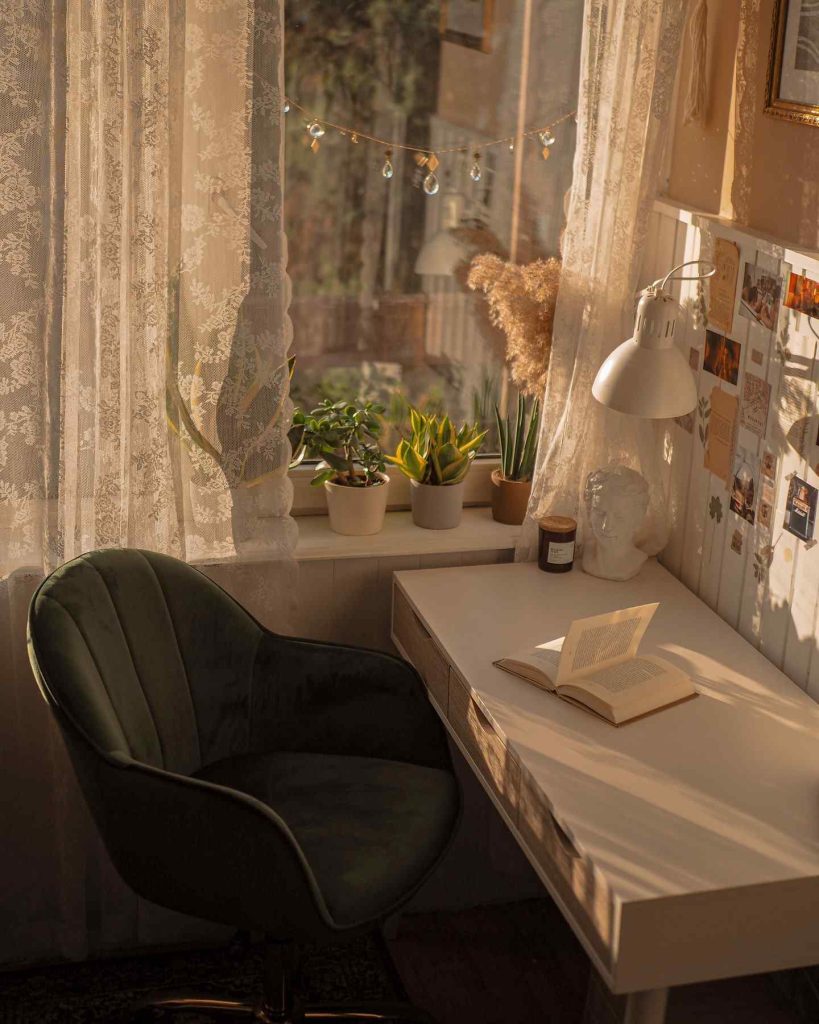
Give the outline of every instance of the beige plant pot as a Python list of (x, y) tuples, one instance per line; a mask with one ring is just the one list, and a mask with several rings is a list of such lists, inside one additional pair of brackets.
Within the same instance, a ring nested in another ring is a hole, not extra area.
[(411, 480), (411, 502), (413, 522), (422, 528), (439, 530), (456, 528), (460, 523), (461, 519), (465, 481), (450, 485), (430, 485)]
[(492, 487), (492, 514), (494, 519), (501, 523), (512, 525), (521, 525), (525, 517), (531, 492), (531, 481), (524, 482), (505, 479), (497, 468), (491, 475)]
[(380, 532), (383, 526), (387, 503), (389, 479), (385, 474), (379, 474), (381, 482), (367, 487), (354, 487), (338, 484), (328, 481), (324, 483), (327, 499), (330, 526), (333, 531), (342, 535), (357, 536), (371, 535)]

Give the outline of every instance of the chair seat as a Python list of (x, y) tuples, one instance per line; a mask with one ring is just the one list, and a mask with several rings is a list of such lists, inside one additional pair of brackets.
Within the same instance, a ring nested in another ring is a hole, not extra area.
[(293, 752), (240, 755), (215, 762), (196, 772), (195, 777), (240, 791), (263, 801), (285, 821), (303, 851), (335, 924), (347, 928), (385, 914), (420, 882), (437, 861), (458, 815), (459, 801), (456, 781), (449, 773), (437, 769), (375, 758)]

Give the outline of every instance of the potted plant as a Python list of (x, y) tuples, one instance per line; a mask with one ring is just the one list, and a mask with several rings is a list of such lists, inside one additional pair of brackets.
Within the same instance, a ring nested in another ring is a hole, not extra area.
[(300, 461), (306, 453), (322, 460), (311, 483), (312, 486), (324, 486), (327, 496), (330, 527), (339, 534), (358, 536), (376, 534), (382, 529), (386, 510), (389, 479), (384, 471), (385, 461), (378, 442), (381, 426), (379, 417), (384, 411), (382, 406), (369, 402), (333, 402), (326, 399), (310, 413), (295, 410), (290, 438), (296, 453), (295, 461)]
[(449, 529), (459, 526), (462, 513), (464, 481), (470, 466), (486, 434), (475, 425), (464, 424), (458, 431), (448, 416), (425, 415), (410, 407), (411, 436), (399, 442), (394, 456), (387, 456), (387, 461), (399, 468), (410, 479), (412, 512), (414, 524), (429, 529)]
[(496, 404), (495, 410), (502, 465), (492, 473), (492, 513), (495, 521), (512, 525), (521, 525), (525, 516), (531, 491), (531, 483), (534, 471), (540, 410), (539, 399), (534, 399), (527, 415), (525, 399), (519, 394), (515, 424), (508, 418), (502, 418)]

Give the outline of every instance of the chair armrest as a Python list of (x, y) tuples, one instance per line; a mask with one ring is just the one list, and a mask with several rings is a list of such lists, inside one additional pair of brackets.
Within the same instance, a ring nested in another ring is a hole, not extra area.
[(218, 785), (153, 768), (120, 755), (101, 757), (76, 739), (70, 743), (72, 759), (84, 782), (83, 787), (109, 854), (124, 880), (143, 898), (188, 914), (236, 927), (311, 940), (319, 939), (337, 931), (310, 869), (287, 826), (269, 807), (252, 797)]
[(251, 706), (251, 749), (257, 752), (274, 749), (375, 757), (452, 770), (445, 731), (427, 696), (426, 690), (417, 672), (408, 662), (384, 653), (266, 633), (260, 645), (255, 666)]

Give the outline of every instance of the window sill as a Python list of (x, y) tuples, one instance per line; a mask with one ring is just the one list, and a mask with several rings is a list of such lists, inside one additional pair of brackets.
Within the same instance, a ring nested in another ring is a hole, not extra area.
[(332, 532), (327, 516), (306, 516), (299, 519), (299, 538), (295, 553), (298, 561), (371, 557), (410, 556), (453, 552), (513, 550), (522, 527), (501, 524), (492, 519), (491, 510), (487, 508), (465, 508), (460, 526), (450, 530), (429, 530), (415, 526), (408, 511), (395, 511), (386, 513), (384, 529), (378, 534), (360, 537), (345, 536)]

